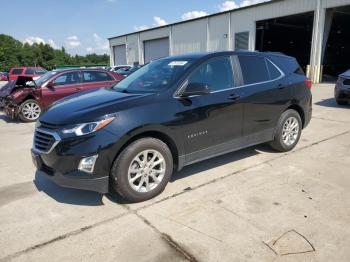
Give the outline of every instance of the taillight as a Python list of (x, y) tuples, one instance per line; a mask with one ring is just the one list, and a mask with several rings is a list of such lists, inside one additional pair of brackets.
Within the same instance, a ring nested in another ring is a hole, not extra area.
[(312, 81), (310, 79), (306, 79), (305, 82), (307, 88), (310, 89), (312, 88)]

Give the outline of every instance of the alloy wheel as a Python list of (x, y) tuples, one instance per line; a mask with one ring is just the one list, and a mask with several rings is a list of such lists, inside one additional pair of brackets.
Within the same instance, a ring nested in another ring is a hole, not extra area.
[(22, 108), (22, 112), (21, 112), (24, 117), (29, 120), (35, 120), (40, 116), (41, 110), (40, 106), (36, 103), (34, 102), (27, 102)]
[(164, 177), (166, 169), (166, 163), (164, 158), (162, 154), (155, 150), (144, 150), (135, 157), (133, 159), (130, 164), (128, 171), (128, 178), (129, 184), (133, 190), (141, 193), (145, 193), (149, 192), (153, 190), (160, 184)]
[(294, 144), (297, 140), (299, 135), (300, 127), (299, 128), (299, 123), (296, 117), (289, 117), (285, 122), (283, 126), (282, 133), (282, 139), (285, 145), (290, 146)]

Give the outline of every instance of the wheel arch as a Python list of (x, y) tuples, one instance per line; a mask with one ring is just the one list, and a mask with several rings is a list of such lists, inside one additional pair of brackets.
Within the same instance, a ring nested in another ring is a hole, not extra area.
[(304, 111), (301, 106), (300, 106), (296, 104), (293, 104), (289, 106), (285, 111), (290, 110), (288, 109), (292, 109), (298, 112), (298, 114), (299, 114), (302, 121), (302, 126), (304, 129), (305, 123), (305, 115)]
[(115, 161), (122, 151), (133, 142), (139, 139), (148, 137), (158, 139), (167, 145), (169, 148), (173, 158), (173, 162), (174, 170), (177, 170), (179, 166), (179, 150), (175, 142), (169, 135), (164, 132), (157, 130), (146, 130), (148, 131), (143, 131), (135, 134), (126, 140), (120, 148), (116, 154), (114, 160)]

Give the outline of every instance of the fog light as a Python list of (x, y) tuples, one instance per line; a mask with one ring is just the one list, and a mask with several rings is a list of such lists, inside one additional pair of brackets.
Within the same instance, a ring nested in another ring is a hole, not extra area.
[(89, 173), (93, 173), (94, 169), (94, 166), (97, 159), (98, 155), (94, 155), (94, 156), (87, 157), (82, 159), (79, 164), (78, 170)]

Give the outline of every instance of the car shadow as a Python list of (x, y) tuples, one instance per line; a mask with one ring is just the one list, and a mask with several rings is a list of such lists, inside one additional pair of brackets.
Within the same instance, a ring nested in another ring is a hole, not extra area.
[(36, 172), (35, 177), (34, 184), (38, 190), (44, 192), (49, 196), (54, 199), (58, 202), (68, 204), (76, 205), (93, 206), (97, 206), (104, 205), (102, 199), (103, 195), (95, 192), (76, 189), (64, 188), (58, 186), (53, 182)]
[(21, 122), (17, 119), (13, 119), (7, 115), (5, 114), (0, 114), (0, 121), (3, 121), (7, 123), (11, 123), (18, 124), (23, 123)]
[(206, 170), (209, 170), (230, 163), (235, 162), (242, 159), (248, 158), (261, 153), (257, 150), (269, 152), (272, 151), (267, 146), (263, 145), (251, 147), (230, 153), (216, 157), (203, 161), (185, 167), (179, 172), (177, 172), (171, 177), (170, 182), (174, 182), (177, 180), (181, 179), (197, 174)]
[(349, 104), (347, 105), (338, 105), (336, 102), (335, 98), (327, 98), (329, 99), (324, 99), (320, 101), (315, 103), (315, 105), (324, 106), (324, 107), (341, 108), (350, 108)]
[[(76, 189), (63, 188), (58, 186), (46, 178), (38, 174), (38, 171), (36, 174), (34, 183), (39, 191), (42, 191), (57, 201), (61, 203), (76, 205), (96, 206), (103, 205), (102, 199), (103, 195), (98, 193)], [(216, 168), (223, 165), (261, 154), (261, 152), (275, 152), (266, 143), (261, 145), (255, 146), (230, 153), (220, 156), (211, 159), (187, 166), (179, 172), (174, 173), (169, 182), (172, 183), (185, 178), (192, 176), (204, 171)], [(121, 205), (130, 204), (130, 203), (114, 192), (112, 192), (105, 195), (110, 201)]]

